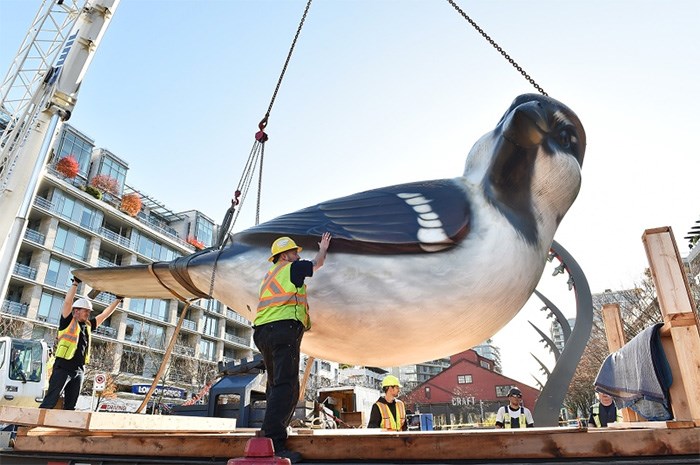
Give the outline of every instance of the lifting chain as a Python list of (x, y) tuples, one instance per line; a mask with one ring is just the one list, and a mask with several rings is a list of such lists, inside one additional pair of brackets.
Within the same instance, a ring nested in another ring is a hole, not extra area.
[(519, 71), (522, 76), (526, 78), (528, 82), (534, 86), (543, 96), (549, 96), (524, 70), (521, 66), (520, 66), (484, 31), (458, 6), (454, 0), (447, 0), (459, 14), (473, 26), (496, 50), (514, 67)]

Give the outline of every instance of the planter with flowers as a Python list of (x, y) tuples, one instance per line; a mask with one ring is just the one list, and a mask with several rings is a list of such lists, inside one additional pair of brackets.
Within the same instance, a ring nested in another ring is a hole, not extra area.
[(195, 247), (195, 249), (199, 250), (203, 250), (206, 246), (205, 245), (202, 241), (196, 240), (198, 239), (194, 236), (188, 236), (186, 242)]

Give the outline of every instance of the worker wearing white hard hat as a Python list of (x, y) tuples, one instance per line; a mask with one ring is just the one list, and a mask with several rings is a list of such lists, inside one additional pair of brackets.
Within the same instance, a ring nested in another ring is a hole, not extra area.
[(108, 318), (112, 315), (118, 304), (122, 302), (123, 298), (118, 296), (99, 314), (93, 318), (89, 318), (93, 309), (92, 303), (88, 299), (81, 297), (74, 301), (77, 290), (81, 281), (74, 277), (64, 300), (58, 330), (56, 347), (54, 348), (55, 358), (47, 392), (39, 408), (53, 408), (57, 403), (61, 394), (64, 394), (63, 410), (74, 410), (77, 402), (84, 378), (84, 366), (90, 362), (91, 333)]
[(382, 381), (382, 389), (384, 392), (384, 396), (379, 398), (372, 408), (367, 428), (379, 428), (390, 431), (404, 431), (408, 429), (408, 424), (406, 420), (406, 410), (404, 402), (397, 398), (399, 394), (401, 386), (398, 377), (391, 375), (386, 375)]

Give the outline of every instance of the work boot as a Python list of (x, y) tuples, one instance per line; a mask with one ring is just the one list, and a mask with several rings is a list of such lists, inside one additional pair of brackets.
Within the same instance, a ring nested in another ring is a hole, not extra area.
[(295, 451), (290, 450), (286, 448), (275, 452), (275, 456), (289, 459), (292, 464), (302, 462), (302, 457), (300, 453)]

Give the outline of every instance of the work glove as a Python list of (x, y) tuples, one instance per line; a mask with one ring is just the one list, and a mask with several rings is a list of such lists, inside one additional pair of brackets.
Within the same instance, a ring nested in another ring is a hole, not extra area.
[(73, 276), (71, 281), (77, 285), (80, 285), (78, 284), (82, 283), (82, 279), (81, 281), (78, 277)]

